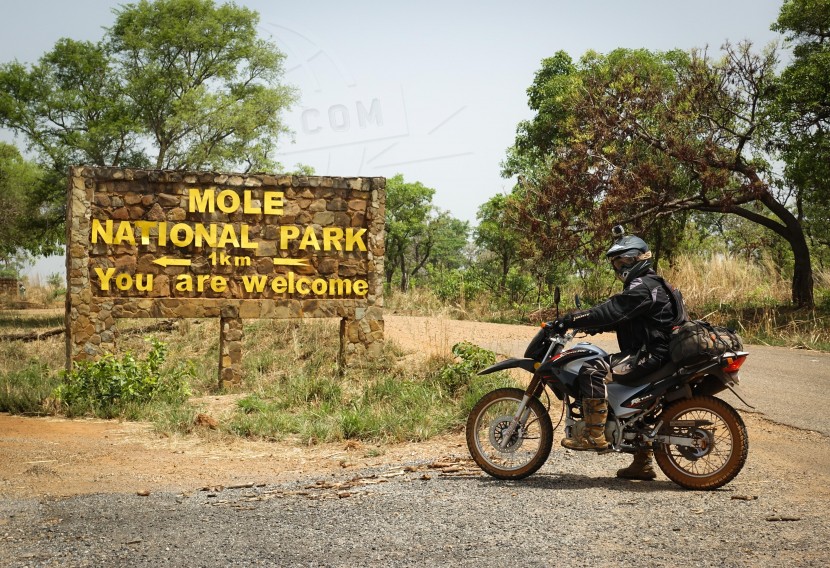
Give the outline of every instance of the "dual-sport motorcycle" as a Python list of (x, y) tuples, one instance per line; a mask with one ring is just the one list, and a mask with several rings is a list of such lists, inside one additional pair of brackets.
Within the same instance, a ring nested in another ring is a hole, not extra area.
[[(669, 479), (687, 489), (712, 490), (725, 485), (738, 475), (745, 463), (748, 452), (747, 430), (739, 414), (732, 406), (713, 395), (728, 389), (749, 406), (737, 391), (739, 369), (749, 354), (744, 351), (727, 351), (699, 364), (682, 368), (671, 362), (649, 375), (625, 384), (615, 381), (607, 384), (608, 412), (605, 434), (611, 445), (609, 451), (628, 453), (652, 449), (658, 466)], [(475, 462), (488, 474), (499, 479), (518, 480), (533, 474), (546, 462), (552, 448), (554, 430), (549, 412), (551, 404), (548, 389), (562, 402), (566, 436), (578, 437), (584, 427), (580, 389), (576, 381), (578, 372), (585, 362), (608, 355), (604, 350), (590, 343), (582, 342), (566, 350), (577, 331), (558, 334), (551, 323), (544, 323), (527, 348), (524, 358), (509, 358), (478, 372), (482, 375), (517, 367), (533, 374), (527, 389), (501, 388), (484, 395), (473, 408), (465, 426), (467, 446)], [(555, 298), (558, 315), (559, 292), (557, 288)], [(547, 404), (541, 402), (544, 393)]]

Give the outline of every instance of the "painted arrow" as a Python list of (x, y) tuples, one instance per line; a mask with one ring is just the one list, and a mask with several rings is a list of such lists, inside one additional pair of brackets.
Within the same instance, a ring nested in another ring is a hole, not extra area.
[(171, 266), (191, 266), (191, 259), (178, 259), (163, 257), (161, 258), (151, 261), (164, 267)]
[(308, 266), (308, 259), (301, 259), (279, 258), (274, 258), (273, 261), (274, 265), (285, 266)]

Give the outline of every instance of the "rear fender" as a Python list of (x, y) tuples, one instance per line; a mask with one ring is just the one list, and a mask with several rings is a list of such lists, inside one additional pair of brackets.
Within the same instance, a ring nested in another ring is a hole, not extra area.
[(707, 372), (700, 382), (696, 384), (693, 388), (695, 394), (710, 395), (714, 395), (728, 389), (744, 404), (751, 409), (756, 409), (746, 399), (745, 395), (739, 389), (738, 382), (733, 374), (725, 373), (720, 367), (715, 367), (707, 371)]
[(536, 369), (536, 361), (528, 358), (509, 358), (484, 369), (478, 372), (478, 375), (485, 375), (507, 369), (516, 368), (520, 368), (532, 373), (534, 373)]

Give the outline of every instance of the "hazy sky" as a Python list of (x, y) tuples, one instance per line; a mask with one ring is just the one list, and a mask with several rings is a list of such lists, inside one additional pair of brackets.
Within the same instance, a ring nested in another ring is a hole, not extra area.
[[(531, 117), (525, 94), (542, 59), (563, 49), (576, 59), (588, 49), (604, 52), (618, 47), (660, 49), (706, 47), (716, 50), (726, 41), (751, 40), (760, 46), (781, 38), (768, 29), (777, 16), (781, 2), (764, 0), (698, 0), (691, 2), (665, 0), (469, 2), (433, 1), (381, 3), (355, 0), (349, 2), (237, 0), (261, 14), (260, 34), (275, 41), (287, 56), (285, 81), (299, 89), (302, 102), (285, 117), (296, 139), (281, 142), (279, 159), (286, 168), (300, 162), (314, 167), (318, 175), (365, 176), (390, 176), (401, 172), (408, 181), (420, 181), (436, 190), (434, 203), (459, 218), (475, 222), (476, 209), (495, 193), (509, 191), (513, 182), (498, 175), (506, 148), (512, 144), (518, 121)], [(0, 0), (3, 28), (0, 38), (0, 61), (34, 62), (61, 37), (97, 41), (113, 19), (111, 9), (126, 2), (113, 0)], [(61, 263), (53, 261), (45, 268), (35, 267), (43, 273), (58, 271)]]

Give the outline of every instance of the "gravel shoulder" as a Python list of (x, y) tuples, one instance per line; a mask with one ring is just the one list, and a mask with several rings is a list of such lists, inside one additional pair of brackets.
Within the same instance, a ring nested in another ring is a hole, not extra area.
[[(461, 432), (420, 444), (402, 444), (380, 447), (348, 443), (308, 447), (233, 440), (210, 434), (180, 438), (160, 437), (144, 424), (0, 416), (0, 566), (97, 566), (102, 565), (275, 566), (424, 566), (446, 563), (462, 566), (614, 565), (619, 566), (824, 566), (830, 558), (830, 449), (830, 439), (821, 433), (778, 425), (760, 414), (743, 412), (750, 438), (749, 458), (743, 472), (728, 486), (713, 492), (685, 492), (661, 475), (653, 483), (616, 480), (613, 471), (629, 462), (627, 456), (575, 454), (556, 445), (548, 462), (537, 475), (520, 482), (500, 482), (483, 475), (469, 462)], [(410, 352), (441, 352), (460, 339), (526, 340), (536, 332), (533, 327), (387, 316), (386, 334)]]

